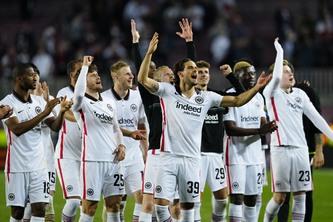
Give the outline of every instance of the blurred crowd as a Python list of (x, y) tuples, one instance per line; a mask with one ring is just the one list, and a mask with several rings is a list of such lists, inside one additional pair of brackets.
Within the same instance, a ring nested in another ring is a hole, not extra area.
[[(194, 38), (200, 58), (206, 59), (215, 65), (225, 62), (231, 62), (241, 58), (250, 58), (259, 66), (267, 66), (261, 58), (267, 55), (260, 53), (260, 33), (251, 33), (251, 27), (257, 24), (247, 24), (247, 19), (241, 12), (240, 4), (241, 0), (144, 0), (96, 0), (68, 1), (62, 15), (50, 15), (49, 22), (40, 30), (35, 28), (36, 14), (34, 5), (38, 4), (38, 0), (21, 0), (19, 6), (20, 25), (18, 30), (9, 30), (14, 38), (4, 38), (4, 34), (0, 36), (0, 75), (5, 78), (10, 77), (13, 66), (18, 62), (24, 62), (31, 61), (39, 67), (42, 79), (46, 79), (50, 76), (65, 75), (66, 71), (66, 63), (73, 58), (81, 57), (85, 54), (93, 55), (99, 66), (106, 71), (110, 64), (121, 58), (130, 60), (131, 46), (130, 19), (135, 18), (141, 36), (140, 45), (144, 51), (154, 31), (159, 32), (161, 37), (159, 49), (155, 59), (158, 63), (171, 65), (178, 59), (186, 55), (184, 43), (174, 34), (179, 30), (178, 20), (183, 17), (187, 17), (193, 22)], [(279, 36), (285, 49), (285, 57), (290, 60), (296, 65), (305, 67), (309, 66), (324, 67), (333, 66), (333, 43), (333, 8), (329, 1), (318, 1), (316, 9), (302, 6), (301, 13), (294, 13), (292, 8), (287, 3), (274, 8), (275, 14), (260, 14), (274, 26), (270, 45), (274, 36)]]

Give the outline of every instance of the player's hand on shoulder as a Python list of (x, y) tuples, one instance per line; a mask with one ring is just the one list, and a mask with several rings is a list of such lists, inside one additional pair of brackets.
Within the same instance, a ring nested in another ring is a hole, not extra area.
[(131, 19), (131, 29), (132, 39), (132, 43), (138, 43), (140, 38), (140, 35), (136, 27), (136, 23), (134, 19)]
[(126, 149), (125, 145), (121, 144), (120, 143), (113, 153), (114, 154), (115, 154), (114, 162), (116, 162), (121, 161), (125, 159), (125, 155)]
[(92, 64), (94, 57), (92, 56), (83, 56), (83, 65), (86, 66), (90, 66)]
[(231, 69), (230, 65), (226, 64), (222, 65), (219, 67), (219, 68), (221, 72), (225, 77), (232, 73), (232, 69)]

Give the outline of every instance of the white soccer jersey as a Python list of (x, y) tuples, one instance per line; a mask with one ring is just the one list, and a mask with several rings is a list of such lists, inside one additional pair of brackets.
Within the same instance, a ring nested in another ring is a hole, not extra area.
[[(263, 152), (262, 148), (260, 135), (252, 135), (250, 136), (231, 136), (227, 137), (226, 142), (225, 150), (226, 160), (226, 165), (235, 164), (244, 164), (248, 165), (263, 164)], [(264, 106), (264, 102), (263, 98), (260, 94), (256, 94), (248, 103), (240, 107), (230, 107), (228, 113), (224, 115), (224, 121), (231, 121), (235, 122), (236, 126), (242, 128), (260, 128), (261, 122), (261, 117), (265, 117)], [(233, 88), (232, 90), (227, 91), (230, 92), (234, 92)]]
[[(42, 142), (41, 129), (41, 123), (38, 124), (32, 129), (17, 137), (13, 132), (12, 133), (5, 123), (8, 118), (2, 120), (4, 128), (7, 138), (7, 155), (6, 159), (5, 172), (9, 173), (14, 172), (29, 172), (39, 170), (45, 168), (44, 151)], [(19, 122), (24, 122), (29, 120), (33, 118), (43, 111), (45, 107), (46, 103), (43, 97), (31, 95), (29, 101), (27, 102), (22, 101), (17, 94), (14, 92), (6, 96), (0, 103), (8, 105), (13, 108), (13, 113), (11, 117), (16, 117)], [(46, 119), (51, 117), (54, 115), (51, 113)]]
[(280, 87), (273, 92), (272, 98), (267, 95), (265, 89), (264, 93), (266, 100), (267, 108), (270, 120), (276, 120), (278, 128), (271, 136), (271, 145), (275, 146), (288, 145), (299, 147), (303, 147), (307, 149), (307, 144), (303, 128), (303, 110), (310, 106), (313, 106), (305, 92), (297, 88), (293, 88), (291, 93), (285, 93)]
[(213, 92), (205, 91), (195, 92), (189, 100), (186, 97), (179, 95), (174, 86), (168, 83), (159, 83), (159, 88), (155, 95), (161, 96), (160, 97), (162, 112), (162, 124), (161, 147), (161, 151), (167, 152), (179, 155), (191, 157), (200, 158), (200, 152), (202, 129), (203, 123), (208, 110), (212, 107), (220, 106), (223, 97)]
[(74, 112), (75, 117), (80, 127), (82, 134), (82, 148), (81, 161), (113, 161), (115, 157), (113, 153), (119, 144), (116, 141), (115, 135), (117, 126), (115, 125), (117, 118), (116, 114), (116, 110), (114, 102), (110, 100), (106, 101), (103, 100), (101, 96), (99, 100), (89, 96), (87, 94), (83, 99), (81, 108), (78, 112)]
[[(59, 132), (58, 140), (56, 146), (56, 158), (61, 159), (65, 158), (66, 159), (80, 160), (81, 154), (81, 132), (77, 123), (76, 122), (72, 122), (65, 119), (62, 126), (61, 130)], [(57, 97), (57, 98), (67, 96), (68, 100), (72, 99), (74, 94), (74, 90), (71, 86), (63, 88), (58, 92)], [(59, 107), (57, 106), (57, 108), (61, 108)]]
[(51, 129), (44, 123), (42, 123), (42, 135), (42, 141), (44, 149), (45, 160), (46, 164), (46, 169), (49, 171), (55, 171), (55, 158), (54, 147), (51, 136)]
[[(103, 99), (107, 100), (111, 100), (115, 102), (117, 109), (118, 124), (122, 128), (133, 131), (138, 129), (138, 124), (145, 124), (146, 119), (142, 102), (141, 97), (139, 91), (135, 90), (129, 90), (128, 94), (122, 99), (112, 88), (105, 91), (102, 94)], [(126, 155), (125, 160), (121, 163), (124, 165), (129, 165), (139, 162), (137, 161), (141, 154), (140, 145), (140, 141), (133, 139), (129, 137), (124, 137), (124, 144), (126, 147)]]

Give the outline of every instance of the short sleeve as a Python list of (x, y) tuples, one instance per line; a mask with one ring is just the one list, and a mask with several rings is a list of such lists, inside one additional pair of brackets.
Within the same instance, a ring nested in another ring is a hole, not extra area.
[(169, 83), (165, 83), (161, 82), (163, 83), (158, 83), (159, 85), (157, 92), (153, 93), (156, 95), (160, 97), (163, 97), (168, 94), (175, 92), (175, 87)]
[(229, 107), (229, 111), (223, 116), (223, 121), (234, 121), (234, 122), (236, 121), (235, 116), (235, 108), (233, 107)]
[(207, 94), (208, 99), (209, 97), (210, 103), (210, 107), (220, 107), (222, 102), (223, 96), (220, 95), (214, 92), (208, 91)]

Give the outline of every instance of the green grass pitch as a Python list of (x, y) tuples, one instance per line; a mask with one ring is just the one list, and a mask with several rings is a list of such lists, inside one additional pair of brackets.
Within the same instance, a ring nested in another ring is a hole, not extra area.
[[(333, 170), (324, 169), (314, 171), (315, 190), (314, 191), (314, 207), (313, 222), (328, 222), (333, 221), (333, 197), (332, 193), (333, 181)], [(2, 171), (0, 174), (0, 221), (2, 222), (9, 221), (10, 209), (6, 208), (5, 201), (5, 195), (4, 174)], [(211, 203), (211, 196), (208, 189), (206, 188), (203, 199), (202, 209), (201, 213), (203, 222), (207, 222), (210, 221)], [(56, 222), (60, 221), (61, 210), (64, 204), (60, 187), (59, 183), (57, 183), (57, 188), (56, 195), (54, 199), (54, 203), (56, 215)], [(266, 205), (271, 196), (270, 186), (266, 186), (264, 190), (263, 199), (263, 205), (261, 210), (261, 214), (260, 221), (262, 221), (262, 216)], [(126, 221), (131, 222), (131, 213), (134, 206), (132, 197), (131, 199), (130, 197), (126, 207), (125, 215), (126, 217)], [(94, 221), (101, 221), (101, 208), (102, 204), (100, 202)], [(77, 221), (80, 216), (77, 216)]]

